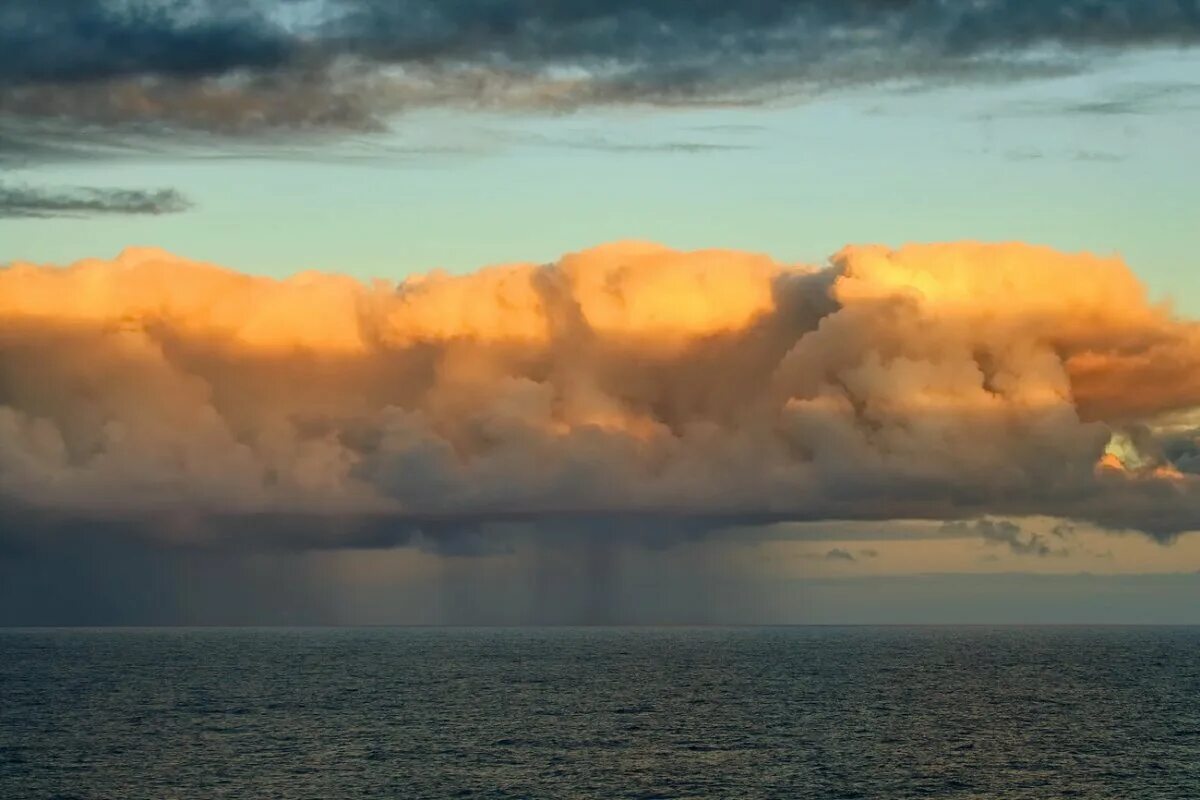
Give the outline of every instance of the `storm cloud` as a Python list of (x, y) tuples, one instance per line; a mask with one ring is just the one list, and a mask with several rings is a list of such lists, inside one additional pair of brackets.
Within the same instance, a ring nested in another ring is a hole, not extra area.
[(1198, 433), (1187, 414), (1200, 405), (1200, 326), (1148, 302), (1138, 281), (1121, 261), (1024, 245), (959, 244), (846, 248), (824, 266), (783, 265), (763, 255), (731, 251), (682, 252), (646, 243), (619, 243), (564, 256), (554, 263), (497, 266), (459, 277), (431, 272), (396, 284), (307, 272), (282, 281), (245, 275), (144, 248), (63, 268), (15, 264), (0, 272), (0, 521), (14, 543), (108, 526), (167, 544), (309, 548), (372, 547), (423, 541), (451, 553), (483, 547), (505, 525), (577, 530), (584, 539), (624, 532), (643, 540), (679, 541), (720, 528), (802, 520), (969, 519), (990, 515), (1072, 518), (1169, 539), (1200, 521), (1200, 479), (1190, 468)]

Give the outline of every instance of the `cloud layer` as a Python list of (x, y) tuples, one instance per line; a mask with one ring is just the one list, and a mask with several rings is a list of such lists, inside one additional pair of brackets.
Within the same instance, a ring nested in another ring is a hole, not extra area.
[(755, 102), (784, 92), (809, 91), (882, 80), (992, 78), (1077, 69), (1086, 58), (1103, 51), (1162, 45), (1191, 46), (1200, 38), (1200, 9), (1193, 0), (1066, 0), (1049, 4), (1024, 0), (766, 0), (750, 3), (675, 0), (557, 3), (540, 0), (317, 0), (288, 3), (159, 0), (47, 2), (12, 0), (0, 12), (0, 113), (10, 122), (69, 119), (104, 126), (166, 126), (231, 133), (260, 130), (370, 129), (388, 115), (418, 106), (443, 104), (564, 108), (601, 103)]
[(175, 190), (168, 189), (156, 190), (112, 189), (79, 187), (51, 189), (22, 186), (5, 186), (0, 183), (0, 217), (38, 217), (61, 216), (73, 217), (103, 214), (159, 214), (179, 212), (188, 208), (189, 202)]
[[(1194, 0), (1068, 0), (1047, 4), (1024, 0), (765, 0), (736, 4), (706, 0), (604, 0), (583, 3), (513, 0), (299, 0), (284, 2), (217, 0), (9, 0), (0, 6), (0, 166), (156, 152), (221, 152), (252, 145), (286, 153), (295, 143), (324, 145), (352, 134), (381, 131), (408, 110), (437, 107), (556, 111), (603, 105), (744, 105), (875, 83), (910, 85), (1001, 80), (1078, 71), (1105, 54), (1146, 47), (1195, 45), (1200, 38), (1200, 9)], [(3, 195), (35, 200), (36, 216), (102, 212), (144, 213), (185, 207), (180, 197), (140, 191), (145, 201), (99, 188), (65, 202), (62, 192), (6, 187)], [(9, 203), (7, 214), (29, 216), (29, 204)]]
[(600, 532), (637, 528), (652, 536), (785, 520), (922, 518), (955, 520), (987, 515), (1052, 515), (1168, 536), (1200, 526), (1200, 476), (1195, 473), (1198, 432), (1188, 413), (1200, 403), (1200, 327), (1148, 302), (1135, 276), (1119, 261), (1022, 245), (958, 244), (845, 248), (824, 268), (781, 265), (762, 255), (725, 251), (679, 252), (651, 244), (619, 243), (565, 256), (555, 263), (498, 266), (461, 276), (432, 273), (394, 284), (307, 272), (284, 281), (243, 275), (145, 248), (61, 268), (16, 264), (0, 271), (0, 529), (14, 534), (87, 520), (97, 529), (136, 529), (160, 541), (268, 540), (295, 547), (389, 544), (422, 534), (479, 545), (488, 526), (531, 522)]

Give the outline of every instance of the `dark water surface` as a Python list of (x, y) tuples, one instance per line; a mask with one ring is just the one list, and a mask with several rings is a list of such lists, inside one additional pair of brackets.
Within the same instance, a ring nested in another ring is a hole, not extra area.
[(0, 631), (0, 798), (114, 798), (513, 798), (708, 797), (751, 798), (1200, 798), (1200, 628), (768, 628), (760, 629), (239, 629)]

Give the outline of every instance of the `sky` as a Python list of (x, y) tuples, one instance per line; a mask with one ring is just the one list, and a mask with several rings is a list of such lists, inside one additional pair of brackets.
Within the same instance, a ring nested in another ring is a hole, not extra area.
[(765, 0), (753, 3), (606, 0), (570, 6), (535, 1), (15, 2), (0, 9), (0, 478), (0, 624), (367, 624), (1200, 622), (1200, 271), (1195, 268), (1200, 212), (1200, 8), (1191, 0), (981, 0)]

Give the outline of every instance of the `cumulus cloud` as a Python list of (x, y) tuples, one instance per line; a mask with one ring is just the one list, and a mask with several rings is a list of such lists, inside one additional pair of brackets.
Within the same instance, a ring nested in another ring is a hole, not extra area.
[(1024, 245), (956, 244), (846, 248), (823, 267), (782, 265), (763, 255), (729, 251), (681, 252), (646, 243), (618, 243), (564, 256), (553, 264), (506, 264), (459, 276), (437, 273), (365, 284), (340, 275), (304, 273), (282, 281), (241, 274), (146, 248), (62, 268), (15, 263), (0, 272), (0, 527), (7, 531), (68, 530), (82, 520), (135, 529), (157, 541), (225, 543), (270, 541), (293, 547), (378, 546), (443, 538), (457, 552), (502, 525), (534, 525), (679, 537), (735, 525), (818, 519), (968, 519), (991, 515), (1073, 518), (1170, 537), (1200, 520), (1200, 478), (1189, 471), (1196, 438), (1187, 416), (1200, 400), (1200, 326), (1148, 302), (1141, 286), (1121, 261)]
[(47, 2), (10, 0), (0, 12), (0, 116), (21, 119), (69, 119), (101, 126), (163, 126), (229, 133), (269, 130), (372, 129), (389, 115), (419, 106), (441, 105), (561, 108), (613, 103), (741, 103), (876, 81), (990, 79), (1075, 70), (1100, 53), (1156, 45), (1191, 46), (1200, 38), (1200, 16), (1191, 0), (1066, 0), (1049, 4), (1011, 0), (771, 0), (747, 4), (677, 0), (550, 3), (533, 0), (317, 0), (301, 3), (148, 0)]

